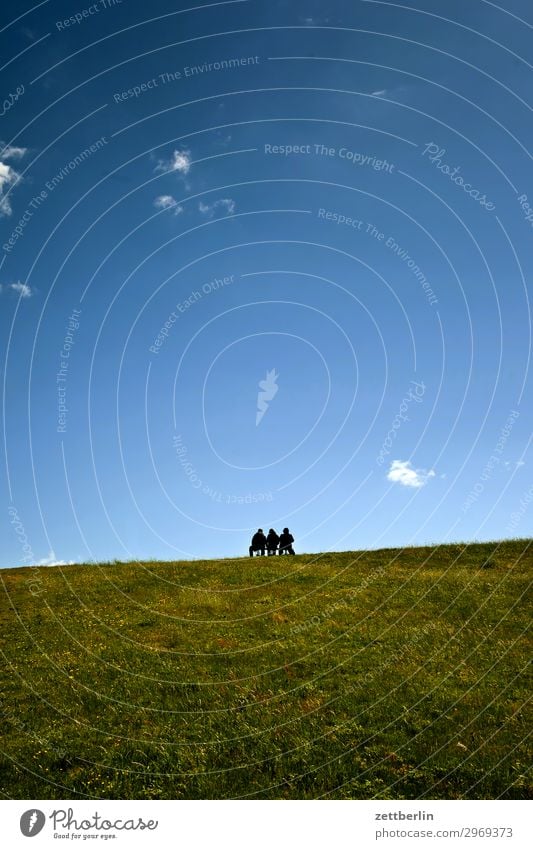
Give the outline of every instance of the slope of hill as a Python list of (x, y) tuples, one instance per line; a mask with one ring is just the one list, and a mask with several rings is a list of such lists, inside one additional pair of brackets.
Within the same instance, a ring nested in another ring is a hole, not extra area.
[(523, 798), (530, 795), (527, 700), (527, 594), (533, 563), (531, 539), (495, 543), (267, 558), (171, 563), (124, 563), (1, 570), (2, 663), (0, 791), (13, 798), (447, 798)]

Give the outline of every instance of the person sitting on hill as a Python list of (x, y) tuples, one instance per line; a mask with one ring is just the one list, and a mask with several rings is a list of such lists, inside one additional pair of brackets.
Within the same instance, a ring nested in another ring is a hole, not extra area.
[(249, 548), (249, 556), (253, 557), (255, 552), (264, 556), (267, 543), (266, 538), (262, 529), (258, 529), (258, 531), (253, 535), (250, 547)]
[(295, 552), (293, 548), (294, 538), (290, 532), (288, 528), (284, 528), (283, 532), (280, 536), (279, 543), (279, 555), (288, 554), (295, 555)]
[(280, 538), (274, 529), (271, 528), (267, 536), (266, 540), (268, 556), (275, 555), (277, 550)]

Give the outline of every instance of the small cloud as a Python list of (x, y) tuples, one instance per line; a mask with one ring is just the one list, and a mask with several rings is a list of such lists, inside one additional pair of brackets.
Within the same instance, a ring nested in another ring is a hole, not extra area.
[(504, 467), (507, 469), (513, 469), (513, 470), (521, 467), (525, 465), (525, 463), (522, 459), (517, 461), (504, 461)]
[(30, 286), (26, 283), (20, 281), (13, 283), (9, 284), (6, 288), (10, 289), (15, 292), (19, 294), (20, 297), (26, 299), (32, 296), (33, 292)]
[(223, 199), (216, 202), (215, 207), (220, 206), (225, 208), (228, 215), (234, 214), (236, 205), (234, 199)]
[(155, 198), (154, 203), (154, 207), (161, 209), (166, 209), (175, 205), (176, 201), (171, 195), (162, 195)]
[(179, 205), (173, 196), (169, 195), (162, 195), (154, 198), (154, 206), (158, 209), (173, 209), (175, 215), (180, 215), (183, 211), (183, 207)]
[(19, 159), (23, 157), (27, 152), (27, 148), (20, 147), (9, 145), (4, 145), (0, 141), (0, 145), (3, 145), (0, 153), (0, 159)]
[(213, 217), (217, 210), (225, 210), (225, 215), (233, 215), (235, 211), (236, 205), (234, 200), (229, 198), (226, 198), (218, 200), (212, 204), (207, 204), (200, 201), (198, 205), (198, 208), (201, 214), (205, 215), (210, 218)]
[(0, 294), (7, 292), (12, 291), (16, 293), (22, 298), (29, 298), (33, 295), (33, 291), (29, 285), (20, 281), (8, 284), (0, 285)]
[(176, 172), (183, 175), (187, 175), (191, 166), (191, 156), (190, 151), (183, 149), (185, 150), (174, 150), (173, 154), (170, 160), (159, 160), (155, 170), (167, 173), (172, 173)]
[(11, 199), (9, 195), (11, 189), (21, 180), (21, 176), (12, 166), (8, 164), (7, 160), (13, 159), (17, 160), (23, 157), (28, 149), (10, 145), (6, 145), (0, 141), (0, 216), (9, 217), (12, 213)]
[(180, 173), (186, 174), (189, 172), (191, 163), (190, 154), (188, 151), (174, 151), (172, 160), (171, 161), (171, 171), (177, 171)]
[(8, 165), (0, 161), (0, 215), (6, 217), (12, 215), (12, 209), (9, 197), (6, 196), (6, 193), (12, 185), (16, 183), (19, 177), (19, 175)]
[(57, 559), (55, 553), (51, 551), (48, 557), (37, 561), (36, 566), (57, 566), (74, 565), (74, 561), (70, 561), (60, 560)]
[(380, 97), (386, 94), (388, 92), (385, 90), (378, 90), (371, 93), (371, 95), (375, 97)]
[(394, 460), (391, 464), (387, 477), (389, 481), (400, 484), (404, 486), (415, 488), (421, 488), (427, 483), (430, 478), (435, 477), (435, 472), (432, 470), (414, 469), (409, 461)]

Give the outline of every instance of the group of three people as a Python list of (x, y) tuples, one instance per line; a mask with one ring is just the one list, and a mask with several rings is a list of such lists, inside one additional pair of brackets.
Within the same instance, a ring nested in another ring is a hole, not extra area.
[(262, 529), (260, 529), (253, 535), (249, 551), (250, 558), (254, 556), (254, 553), (259, 554), (264, 556), (266, 550), (269, 556), (278, 553), (279, 555), (286, 554), (296, 554), (293, 547), (294, 539), (288, 528), (284, 528), (282, 534), (278, 535), (272, 527), (266, 537)]

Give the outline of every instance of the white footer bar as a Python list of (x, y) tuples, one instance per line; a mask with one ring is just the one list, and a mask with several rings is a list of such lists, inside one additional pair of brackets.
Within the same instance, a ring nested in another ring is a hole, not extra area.
[(531, 803), (522, 801), (231, 801), (51, 801), (41, 800), (25, 801), (8, 800), (0, 802), (3, 847), (81, 846), (144, 847), (198, 849), (309, 849), (392, 847), (415, 849), (458, 847), (507, 847), (511, 849), (530, 849), (533, 845), (533, 813)]

